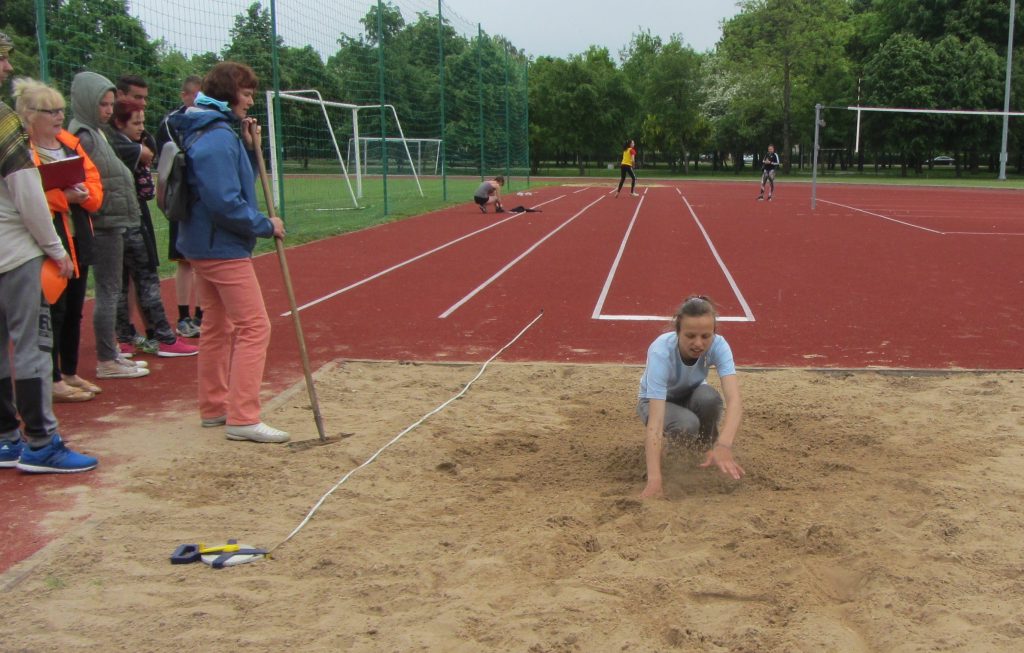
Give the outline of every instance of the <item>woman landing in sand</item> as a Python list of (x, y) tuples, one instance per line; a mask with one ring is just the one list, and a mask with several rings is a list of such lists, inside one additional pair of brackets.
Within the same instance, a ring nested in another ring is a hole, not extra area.
[[(646, 366), (640, 384), (637, 413), (645, 424), (645, 452), (647, 472), (647, 483), (641, 498), (663, 497), (661, 461), (664, 437), (687, 438), (710, 448), (701, 467), (706, 468), (714, 464), (725, 474), (734, 479), (740, 479), (745, 470), (734, 460), (732, 448), (742, 415), (742, 403), (731, 349), (724, 338), (716, 334), (717, 312), (712, 302), (704, 296), (694, 295), (687, 298), (676, 312), (673, 321), (675, 330), (661, 335), (649, 346)], [(716, 367), (725, 398), (724, 419), (721, 431), (717, 427), (723, 411), (722, 397), (706, 382), (710, 366)]]

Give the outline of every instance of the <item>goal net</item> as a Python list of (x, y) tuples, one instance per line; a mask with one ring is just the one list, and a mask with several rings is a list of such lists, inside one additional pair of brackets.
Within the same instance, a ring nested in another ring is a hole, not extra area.
[[(407, 176), (414, 182), (416, 194), (423, 198), (423, 190), (419, 178), (424, 166), (424, 155), (431, 156), (430, 171), (439, 167), (439, 139), (406, 139), (397, 111), (392, 105), (363, 105), (325, 100), (317, 89), (282, 91), (277, 95), (278, 105), (272, 91), (267, 92), (268, 124), (270, 135), (270, 157), (275, 199), (279, 202), (282, 191), (286, 186), (290, 210), (336, 211), (360, 208), (364, 197), (364, 180), (369, 176)], [(392, 135), (385, 137), (364, 135), (381, 131)], [(363, 161), (364, 153), (370, 158)]]
[(398, 138), (374, 136), (362, 136), (348, 139), (346, 153), (347, 166), (351, 170), (356, 169), (357, 156), (361, 166), (360, 172), (363, 176), (382, 173), (384, 156), (387, 156), (389, 174), (401, 175), (434, 176), (441, 174), (441, 139), (433, 138)]

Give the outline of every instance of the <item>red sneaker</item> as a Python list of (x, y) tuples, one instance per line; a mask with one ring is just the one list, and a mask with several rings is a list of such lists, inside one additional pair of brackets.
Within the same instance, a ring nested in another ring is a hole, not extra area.
[(192, 356), (198, 354), (200, 348), (190, 345), (184, 343), (180, 337), (170, 344), (160, 343), (157, 354), (160, 357), (177, 357)]

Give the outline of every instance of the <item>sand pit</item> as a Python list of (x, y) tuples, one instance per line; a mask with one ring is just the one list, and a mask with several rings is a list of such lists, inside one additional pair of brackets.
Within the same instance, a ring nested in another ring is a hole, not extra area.
[[(700, 452), (672, 448), (666, 464), (666, 499), (643, 502), (642, 430), (632, 411), (640, 367), (494, 363), (465, 396), (406, 435), (339, 488), (309, 524), (269, 560), (218, 571), (200, 564), (172, 566), (167, 559), (177, 544), (234, 538), (265, 547), (281, 542), (325, 491), (409, 425), (459, 391), (479, 366), (350, 362), (318, 371), (317, 385), (328, 433), (352, 432), (339, 443), (301, 450), (226, 441), (218, 430), (200, 428), (192, 405), (171, 406), (145, 423), (111, 422), (109, 434), (86, 441), (103, 462), (103, 486), (69, 493), (68, 511), (52, 517), (65, 535), (0, 577), (10, 614), (0, 624), (4, 651), (638, 651), (1020, 651), (1024, 637), (1024, 374), (740, 371), (746, 412), (735, 452), (749, 474), (739, 483), (699, 468)], [(267, 421), (305, 439), (316, 435), (302, 385), (267, 403)]]

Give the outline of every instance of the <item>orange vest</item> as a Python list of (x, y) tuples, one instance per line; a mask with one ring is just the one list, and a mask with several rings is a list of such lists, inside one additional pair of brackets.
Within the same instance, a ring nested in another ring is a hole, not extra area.
[[(85, 179), (84, 184), (89, 192), (89, 196), (80, 206), (90, 213), (97, 212), (102, 204), (103, 190), (101, 179), (99, 172), (81, 145), (79, 139), (68, 131), (62, 129), (57, 138), (60, 143), (73, 151), (82, 158), (85, 171)], [(70, 222), (70, 206), (62, 189), (52, 189), (45, 192), (50, 210), (55, 217), (60, 213), (65, 232), (68, 237), (69, 253), (75, 266), (75, 275), (79, 274), (77, 255), (74, 247)], [(31, 141), (29, 142), (34, 162), (38, 167), (41, 163), (39, 155)]]

